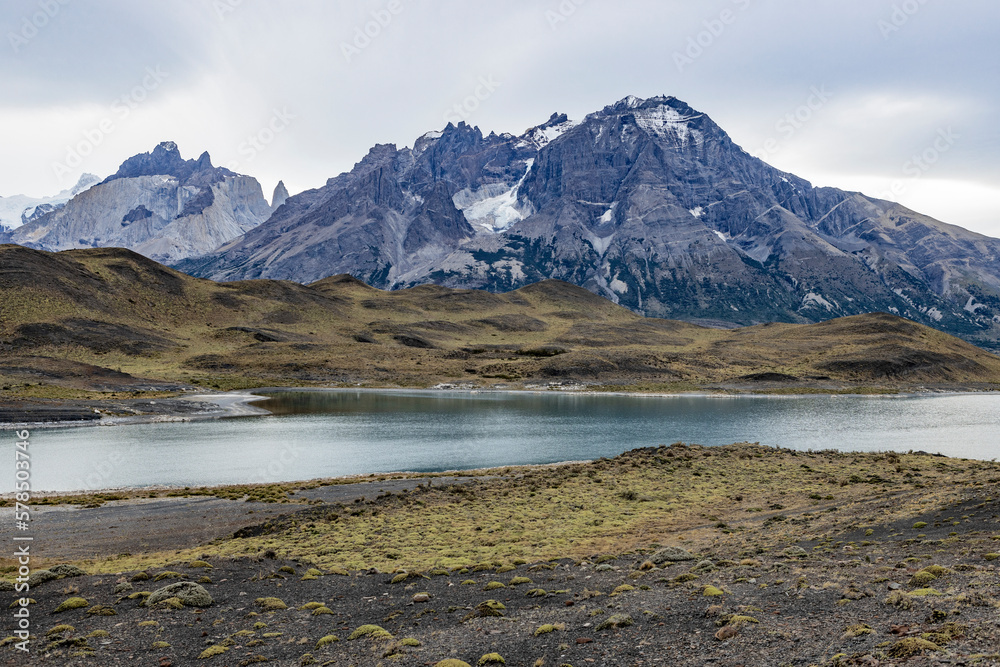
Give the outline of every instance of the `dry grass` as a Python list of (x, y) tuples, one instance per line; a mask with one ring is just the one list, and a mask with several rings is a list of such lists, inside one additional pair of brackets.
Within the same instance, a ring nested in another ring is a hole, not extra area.
[[(534, 468), (509, 468), (470, 484), (427, 488), (352, 504), (317, 507), (257, 530), (255, 537), (222, 540), (189, 552), (135, 556), (85, 564), (92, 571), (119, 572), (198, 557), (256, 555), (268, 551), (327, 567), (423, 570), (623, 553), (668, 543), (751, 555), (764, 547), (775, 548), (800, 540), (817, 540), (820, 548), (833, 551), (840, 545), (823, 543), (826, 535), (890, 523), (946, 504), (974, 490), (1000, 482), (1000, 463), (937, 458), (928, 455), (804, 453), (745, 444), (718, 448), (675, 446), (632, 451), (612, 460)], [(915, 538), (920, 531), (907, 528), (900, 533)]]
[[(445, 382), (479, 385), (583, 381), (617, 389), (664, 392), (689, 391), (708, 386), (746, 384), (748, 376), (763, 374), (779, 380), (776, 391), (890, 391), (922, 384), (1000, 387), (1000, 360), (967, 343), (937, 331), (888, 315), (855, 316), (816, 325), (775, 324), (724, 332), (673, 321), (646, 319), (577, 287), (551, 280), (502, 295), (429, 286), (383, 293), (347, 277), (333, 277), (308, 286), (271, 280), (222, 284), (191, 278), (127, 251), (107, 249), (45, 253), (4, 245), (0, 252), (0, 340), (11, 346), (0, 354), (0, 393), (31, 398), (110, 398), (87, 365), (143, 377), (224, 390), (269, 386), (345, 385), (426, 387)], [(41, 381), (29, 371), (31, 366), (52, 365)], [(62, 326), (57, 332), (24, 325)]]

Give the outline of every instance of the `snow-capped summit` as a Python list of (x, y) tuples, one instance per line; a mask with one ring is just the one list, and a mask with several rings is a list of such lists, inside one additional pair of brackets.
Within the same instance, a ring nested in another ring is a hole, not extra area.
[(581, 123), (570, 120), (566, 114), (553, 113), (549, 120), (545, 123), (527, 130), (520, 139), (519, 146), (530, 146), (539, 150)]
[(55, 195), (47, 197), (32, 197), (24, 195), (16, 195), (8, 197), (0, 197), (0, 225), (10, 229), (14, 229), (43, 215), (60, 208), (73, 197), (88, 189), (99, 182), (100, 178), (94, 174), (84, 173), (73, 187), (66, 189)]

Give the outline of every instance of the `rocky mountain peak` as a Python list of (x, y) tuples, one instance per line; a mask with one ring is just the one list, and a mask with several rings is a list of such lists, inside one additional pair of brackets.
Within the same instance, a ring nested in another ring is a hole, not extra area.
[(209, 153), (205, 152), (196, 160), (184, 160), (176, 143), (169, 141), (158, 144), (151, 152), (136, 155), (124, 161), (116, 173), (105, 180), (105, 184), (118, 179), (163, 175), (175, 177), (183, 184), (196, 179), (199, 185), (207, 185), (234, 174), (227, 169), (213, 167)]
[(412, 150), (378, 145), (349, 173), (330, 180), (323, 189), (294, 196), (272, 219), (218, 252), (183, 263), (182, 270), (213, 279), (279, 278), (310, 282), (334, 273), (349, 273), (382, 289), (426, 283), (504, 291), (546, 279), (568, 280), (643, 314), (727, 326), (776, 321), (818, 321), (844, 315), (883, 311), (914, 319), (985, 344), (1000, 341), (1000, 241), (973, 235), (888, 203), (831, 188), (814, 188), (806, 181), (774, 168), (743, 151), (710, 117), (673, 96), (630, 97), (598, 110), (578, 124), (559, 112), (519, 136), (487, 134), (462, 121), (418, 138)]
[(286, 202), (290, 195), (283, 181), (279, 181), (274, 190), (271, 202), (271, 211), (274, 212)]
[(522, 135), (519, 145), (532, 147), (539, 150), (564, 134), (579, 123), (570, 120), (566, 113), (553, 113), (547, 121), (541, 125), (529, 129)]
[[(40, 205), (10, 237), (15, 243), (52, 251), (83, 247), (127, 247), (159, 261), (175, 261), (191, 255), (204, 254), (255, 227), (268, 217), (271, 211), (256, 180), (213, 165), (209, 153), (203, 152), (197, 160), (184, 160), (175, 142), (159, 143), (152, 151), (134, 156), (124, 161), (114, 175), (76, 195), (63, 205)], [(87, 184), (86, 175), (80, 184)]]

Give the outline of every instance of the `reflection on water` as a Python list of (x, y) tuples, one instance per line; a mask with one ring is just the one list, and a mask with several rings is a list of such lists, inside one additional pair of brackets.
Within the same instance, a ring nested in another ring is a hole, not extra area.
[[(296, 480), (387, 471), (433, 471), (588, 459), (616, 455), (631, 448), (678, 442), (718, 445), (744, 441), (798, 449), (885, 450), (922, 450), (960, 457), (990, 459), (997, 457), (1000, 395), (962, 395), (919, 397), (709, 397), (705, 396), (649, 397), (548, 393), (337, 391), (279, 393), (255, 405), (271, 410), (275, 416), (202, 422), (37, 431), (33, 434), (33, 481), (36, 489), (61, 490), (156, 485), (198, 485)], [(3, 490), (12, 491), (12, 481), (4, 480)]]

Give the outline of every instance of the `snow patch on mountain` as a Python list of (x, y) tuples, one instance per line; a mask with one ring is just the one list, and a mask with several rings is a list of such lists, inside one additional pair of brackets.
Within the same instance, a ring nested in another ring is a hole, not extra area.
[(603, 258), (615, 236), (614, 233), (606, 237), (601, 238), (591, 233), (587, 235), (587, 239), (591, 244), (597, 254)]
[(615, 209), (617, 208), (617, 202), (614, 202), (610, 207), (599, 219), (601, 223), (607, 224), (613, 221)]
[(988, 308), (987, 304), (981, 304), (975, 303), (975, 296), (970, 296), (966, 304), (963, 309), (968, 312), (974, 315), (979, 309), (984, 308)]
[(657, 137), (664, 138), (678, 138), (683, 145), (689, 142), (699, 146), (704, 140), (703, 133), (689, 125), (690, 121), (701, 118), (703, 114), (685, 116), (672, 107), (665, 104), (658, 106), (638, 110), (634, 115), (638, 126)]
[(521, 148), (530, 146), (540, 150), (563, 135), (570, 130), (579, 125), (583, 122), (571, 120), (564, 114), (555, 114), (544, 124), (530, 129), (521, 137), (516, 147)]
[(821, 295), (810, 291), (803, 299), (801, 309), (812, 307), (822, 307), (831, 312), (835, 310), (836, 306)]
[(508, 188), (502, 183), (498, 183), (486, 185), (473, 192), (466, 188), (453, 196), (454, 205), (464, 214), (467, 221), (475, 228), (488, 233), (496, 234), (504, 231), (525, 217), (518, 207), (517, 193), (534, 164), (534, 159), (528, 159), (526, 163), (525, 173), (515, 186)]

